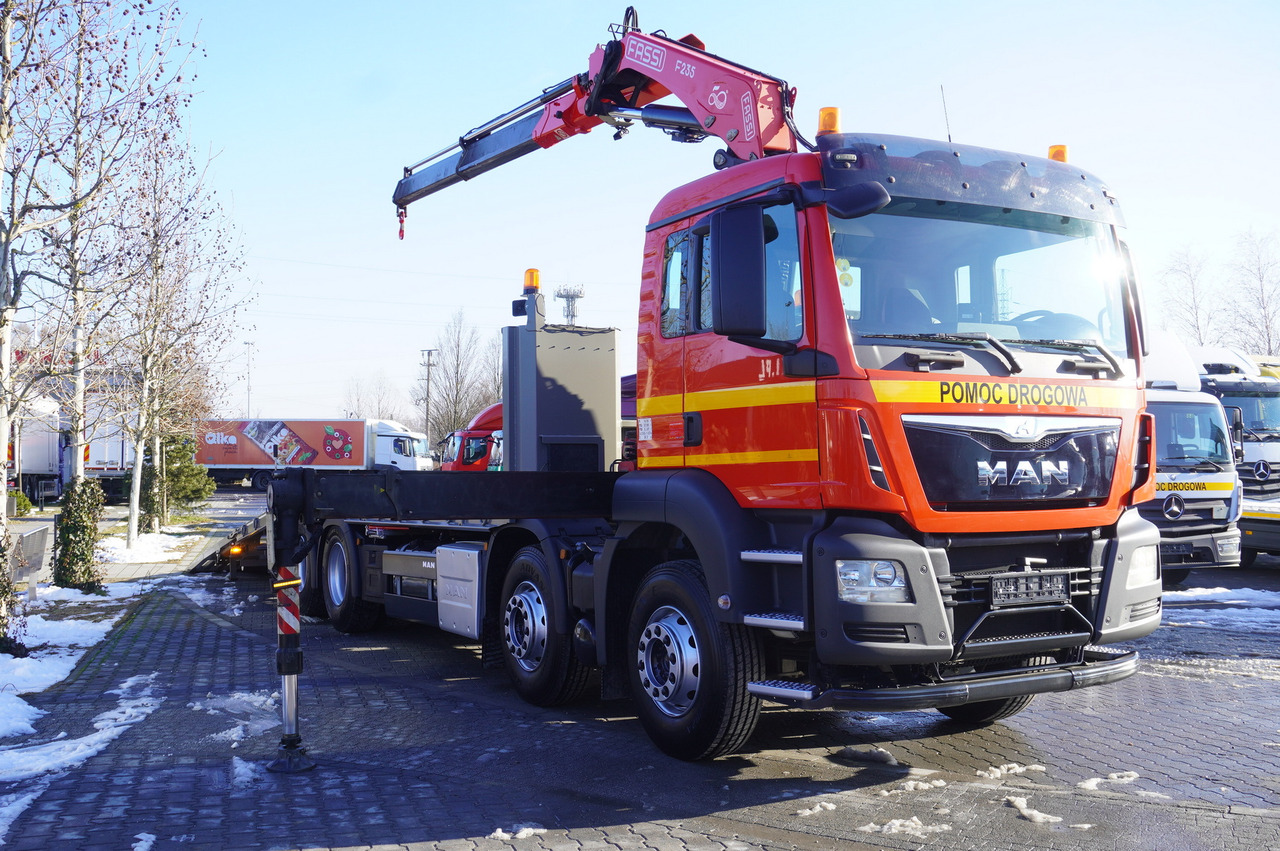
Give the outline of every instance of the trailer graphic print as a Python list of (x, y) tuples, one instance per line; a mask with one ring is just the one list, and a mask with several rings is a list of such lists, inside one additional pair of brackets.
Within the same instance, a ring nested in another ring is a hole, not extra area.
[(258, 420), (208, 421), (197, 461), (207, 466), (316, 466), (361, 468), (364, 464), (365, 443), (363, 424), (358, 420)]

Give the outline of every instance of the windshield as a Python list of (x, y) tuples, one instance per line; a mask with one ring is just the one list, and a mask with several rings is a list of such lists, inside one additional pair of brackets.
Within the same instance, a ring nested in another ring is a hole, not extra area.
[(455, 433), (448, 436), (445, 442), (441, 458), (444, 463), (452, 462), (456, 460), (461, 446), (461, 439), (459, 435)]
[(1069, 340), (1104, 345), (1119, 358), (1131, 356), (1124, 318), (1124, 264), (1110, 225), (1055, 215), (948, 202), (896, 198), (878, 214), (850, 220), (831, 219), (833, 247), (844, 307), (855, 342), (871, 336), (878, 344), (921, 335), (987, 334), (1014, 347), (1035, 348), (1034, 341)]
[(431, 457), (430, 445), (426, 438), (416, 438), (412, 439), (413, 455), (420, 458), (427, 458)]
[(1238, 407), (1241, 411), (1243, 424), (1248, 431), (1257, 432), (1280, 432), (1280, 395), (1257, 393), (1242, 393), (1222, 396), (1220, 401), (1224, 407)]
[(1158, 467), (1191, 467), (1206, 461), (1227, 465), (1234, 463), (1224, 415), (1220, 407), (1215, 405), (1189, 403), (1152, 402), (1147, 409), (1155, 416), (1158, 459)]

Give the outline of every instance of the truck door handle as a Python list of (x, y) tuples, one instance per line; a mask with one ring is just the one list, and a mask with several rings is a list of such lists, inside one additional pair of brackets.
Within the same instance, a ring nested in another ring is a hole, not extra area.
[(683, 444), (685, 447), (698, 446), (702, 445), (702, 420), (700, 412), (683, 412), (684, 432), (684, 440)]

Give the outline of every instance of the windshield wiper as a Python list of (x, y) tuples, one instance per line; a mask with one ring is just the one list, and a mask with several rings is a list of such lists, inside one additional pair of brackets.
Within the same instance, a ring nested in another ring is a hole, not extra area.
[(1215, 472), (1222, 472), (1226, 469), (1222, 463), (1206, 456), (1185, 456), (1182, 458), (1170, 459), (1176, 461), (1189, 461), (1194, 462), (1191, 466), (1193, 470), (1205, 471), (1203, 469), (1206, 465)]
[(1020, 373), (1022, 368), (1013, 353), (999, 341), (986, 332), (959, 332), (955, 333), (906, 333), (884, 334), (858, 334), (861, 339), (899, 339), (916, 341), (948, 343), (959, 345), (984, 345), (1001, 356), (1012, 374)]
[[(1057, 339), (1051, 340), (1020, 339), (1006, 341), (1016, 344), (1062, 349), (1079, 352), (1097, 351), (1103, 356), (1117, 379), (1124, 375), (1120, 362), (1110, 350), (1100, 341), (1082, 339), (1078, 340)], [(1077, 370), (1090, 366), (1090, 362), (1084, 361), (1072, 360), (1068, 362)], [(1103, 365), (1092, 362), (1098, 366)]]

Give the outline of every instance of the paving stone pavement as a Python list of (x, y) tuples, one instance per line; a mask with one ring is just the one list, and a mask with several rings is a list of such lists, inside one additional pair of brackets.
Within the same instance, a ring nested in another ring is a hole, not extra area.
[[(541, 709), (520, 703), (498, 672), (481, 671), (477, 648), (454, 636), (395, 622), (378, 634), (344, 637), (322, 623), (304, 626), (305, 669), (299, 680), (300, 730), (316, 770), (293, 775), (268, 772), (281, 731), (274, 654), (274, 605), (264, 576), (186, 575), (201, 554), (195, 546), (186, 563), (146, 572), (155, 588), (134, 601), (106, 639), (88, 652), (67, 680), (26, 700), (46, 712), (23, 748), (116, 738), (80, 764), (0, 789), (0, 806), (25, 804), (3, 841), (11, 849), (329, 849), (382, 848), (498, 849), (861, 849), (1223, 849), (1280, 847), (1280, 821), (1275, 786), (1261, 776), (1256, 789), (1214, 790), (1212, 737), (1183, 736), (1169, 761), (1155, 758), (1132, 788), (1117, 781), (1086, 792), (1074, 784), (1100, 767), (1095, 753), (1074, 738), (1102, 735), (1117, 739), (1117, 765), (1133, 765), (1150, 746), (1150, 728), (1172, 706), (1204, 719), (1208, 704), (1195, 678), (1160, 679), (1151, 689), (1137, 676), (1114, 690), (1087, 690), (1075, 706), (1059, 702), (983, 730), (940, 736), (937, 715), (911, 712), (888, 721), (869, 715), (768, 710), (749, 753), (694, 765), (670, 760), (652, 747), (623, 703)], [(982, 779), (972, 769), (1011, 759), (1046, 761), (1044, 768)], [(901, 764), (874, 762), (867, 753), (879, 744), (893, 750)], [(1121, 733), (1090, 731), (1083, 725), (1117, 720)], [(1222, 748), (1243, 748), (1242, 733)]]

